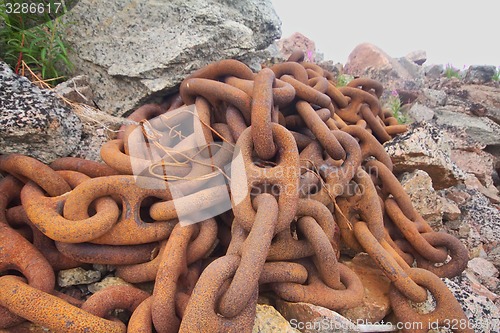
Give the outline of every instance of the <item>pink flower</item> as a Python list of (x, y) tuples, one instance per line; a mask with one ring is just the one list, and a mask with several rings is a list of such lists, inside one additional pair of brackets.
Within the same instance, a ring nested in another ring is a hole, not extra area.
[(313, 54), (311, 50), (307, 50), (307, 57), (309, 60), (310, 61), (314, 60), (311, 58), (313, 58)]

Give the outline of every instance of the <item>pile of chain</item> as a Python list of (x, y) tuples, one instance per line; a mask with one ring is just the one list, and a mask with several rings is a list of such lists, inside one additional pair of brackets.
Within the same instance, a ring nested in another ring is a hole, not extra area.
[[(49, 166), (28, 157), (14, 154), (0, 156), (0, 170), (5, 177), (0, 182), (0, 327), (12, 332), (28, 331), (28, 321), (57, 332), (251, 332), (259, 293), (265, 291), (290, 302), (307, 302), (337, 311), (361, 305), (365, 291), (358, 276), (339, 260), (341, 254), (368, 253), (391, 282), (390, 300), (395, 317), (402, 322), (422, 322), (425, 333), (428, 323), (468, 322), (459, 304), (439, 277), (452, 277), (461, 273), (468, 261), (467, 249), (453, 236), (432, 230), (414, 207), (392, 171), (392, 163), (381, 144), (407, 129), (381, 107), (382, 85), (370, 79), (355, 79), (345, 87), (336, 87), (331, 73), (312, 63), (302, 62), (304, 54), (297, 52), (288, 61), (254, 73), (245, 65), (235, 60), (225, 60), (200, 69), (182, 82), (179, 94), (158, 105), (149, 104), (138, 109), (129, 118), (140, 123), (122, 128), (117, 139), (104, 144), (100, 153), (106, 165), (74, 158), (57, 159)], [(84, 301), (55, 290), (55, 272), (87, 264), (104, 264), (116, 266), (115, 275), (132, 284), (155, 281), (152, 294), (131, 286), (114, 286), (100, 290)], [(231, 209), (197, 223), (180, 223), (179, 208), (200, 212), (221, 203), (221, 189), (230, 193)], [(201, 125), (193, 137), (187, 138), (171, 124), (184, 121), (183, 114), (195, 115)], [(437, 304), (433, 311), (423, 314), (416, 311), (411, 302), (424, 302), (431, 293)], [(190, 193), (175, 200), (167, 184), (178, 180)], [(125, 309), (132, 313), (127, 326), (110, 313), (115, 309)], [(215, 171), (228, 177), (223, 185), (210, 186)], [(136, 142), (147, 142), (141, 156), (131, 152)], [(232, 177), (222, 170), (237, 157), (241, 163), (230, 170)], [(184, 149), (186, 141), (205, 142), (196, 149)], [(462, 325), (456, 332), (473, 332)], [(181, 109), (179, 119), (168, 116)]]

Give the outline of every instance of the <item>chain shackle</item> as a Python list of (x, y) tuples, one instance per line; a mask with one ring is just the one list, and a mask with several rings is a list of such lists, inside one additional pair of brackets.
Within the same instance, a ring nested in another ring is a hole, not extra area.
[(245, 130), (241, 135), (237, 143), (239, 150), (235, 150), (234, 159), (241, 158), (243, 163), (233, 163), (231, 182), (231, 197), (234, 215), (245, 230), (250, 231), (255, 219), (256, 212), (252, 206), (251, 199), (251, 190), (252, 190), (263, 184), (277, 186), (279, 192), (278, 197), (279, 214), (278, 215), (278, 222), (275, 233), (277, 233), (288, 228), (290, 223), (295, 215), (298, 196), (299, 178), (300, 172), (298, 151), (293, 137), (285, 128), (278, 124), (272, 123), (273, 139), (278, 148), (279, 154), (278, 153), (277, 165), (270, 168), (264, 168), (257, 166), (252, 157), (252, 154), (254, 146), (251, 135), (251, 127)]

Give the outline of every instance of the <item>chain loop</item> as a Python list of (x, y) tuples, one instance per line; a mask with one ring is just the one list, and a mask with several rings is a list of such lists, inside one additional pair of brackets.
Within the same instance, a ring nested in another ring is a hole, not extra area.
[(401, 321), (413, 323), (423, 323), (419, 329), (413, 324), (411, 330), (407, 329), (402, 330), (406, 333), (425, 333), (437, 323), (440, 327), (444, 326), (448, 323), (461, 323), (454, 328), (449, 326), (454, 332), (465, 333), (472, 333), (475, 331), (471, 327), (460, 305), (446, 286), (437, 276), (430, 272), (419, 268), (411, 268), (408, 273), (412, 280), (416, 283), (430, 291), (436, 302), (436, 306), (434, 310), (425, 314), (417, 313), (414, 307), (411, 306), (405, 296), (397, 288), (391, 288), (389, 295), (394, 312), (397, 318)]

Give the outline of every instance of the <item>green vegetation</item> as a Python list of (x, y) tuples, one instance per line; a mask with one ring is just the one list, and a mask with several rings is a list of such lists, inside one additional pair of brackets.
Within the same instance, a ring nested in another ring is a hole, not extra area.
[(354, 77), (350, 75), (346, 74), (339, 74), (337, 78), (336, 86), (338, 87), (342, 87), (347, 85), (348, 83), (354, 79)]
[(398, 94), (397, 91), (393, 90), (385, 106), (387, 108), (392, 112), (393, 116), (397, 119), (400, 124), (404, 124), (409, 122), (409, 119), (407, 115), (403, 112), (402, 108), (402, 104)]
[[(61, 73), (68, 73), (73, 67), (68, 57), (68, 47), (62, 39), (62, 32), (65, 28), (59, 17), (52, 20), (47, 11), (41, 14), (26, 13), (14, 14), (7, 14), (6, 7), (8, 2), (4, 0), (0, 0), (0, 57), (8, 64), (19, 74), (23, 74), (24, 70), (26, 66), (40, 78), (53, 84), (60, 82), (64, 78)], [(50, 0), (48, 6), (54, 6), (54, 13), (56, 6), (61, 4)], [(34, 25), (39, 22), (40, 24)]]
[(455, 78), (460, 78), (460, 70), (454, 67), (450, 64), (447, 64), (445, 68), (444, 75), (448, 78), (457, 77)]
[(500, 67), (498, 67), (495, 73), (492, 77), (492, 80), (497, 82), (500, 81)]

